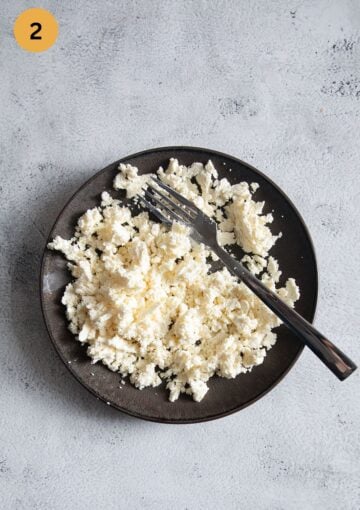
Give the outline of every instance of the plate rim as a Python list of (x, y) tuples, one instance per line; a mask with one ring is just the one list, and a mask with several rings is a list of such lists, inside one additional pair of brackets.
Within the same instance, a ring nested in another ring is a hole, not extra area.
[[(289, 204), (298, 218), (309, 242), (314, 261), (315, 271), (315, 276), (314, 295), (310, 322), (313, 323), (316, 315), (319, 290), (319, 282), (318, 265), (316, 253), (313, 241), (308, 228), (302, 216), (297, 208), (289, 197), (272, 179), (252, 165), (236, 157), (223, 152), (202, 147), (175, 145), (177, 146), (163, 146), (144, 150), (128, 155), (113, 162), (96, 172), (79, 187), (75, 191), (64, 204), (57, 215), (47, 236), (42, 255), (39, 277), (39, 290), (42, 316), (45, 324), (48, 335), (56, 352), (65, 366), (75, 379), (90, 393), (106, 405), (107, 401), (101, 394), (82, 380), (63, 356), (58, 347), (47, 319), (46, 312), (46, 307), (44, 301), (44, 283), (45, 258), (48, 251), (47, 246), (52, 238), (52, 235), (63, 213), (76, 195), (99, 175), (112, 166), (124, 163), (128, 160), (151, 153), (170, 151), (195, 151), (211, 153), (219, 157), (227, 158), (247, 167), (271, 184), (283, 197)], [(254, 397), (240, 406), (236, 406), (227, 411), (209, 415), (199, 418), (182, 419), (177, 418), (175, 419), (161, 418), (144, 415), (124, 408), (110, 401), (110, 406), (127, 415), (147, 421), (168, 424), (190, 424), (201, 423), (218, 419), (228, 416), (244, 409), (258, 401), (272, 390), (281, 382), (294, 366), (305, 348), (304, 344), (299, 347), (298, 352), (290, 364), (276, 379), (273, 383)]]

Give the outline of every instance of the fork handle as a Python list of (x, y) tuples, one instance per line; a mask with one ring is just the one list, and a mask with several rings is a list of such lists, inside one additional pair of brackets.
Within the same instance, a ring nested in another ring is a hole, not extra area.
[(329, 340), (325, 337), (300, 315), (293, 309), (284, 303), (274, 292), (269, 289), (257, 278), (220, 246), (212, 247), (212, 248), (230, 272), (244, 282), (262, 302), (266, 304), (300, 339), (303, 343), (307, 345), (330, 370), (341, 380), (345, 379), (358, 368), (353, 361), (349, 358)]

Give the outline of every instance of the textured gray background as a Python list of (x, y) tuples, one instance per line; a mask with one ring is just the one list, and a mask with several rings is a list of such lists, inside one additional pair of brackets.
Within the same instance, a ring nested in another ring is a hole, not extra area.
[(32, 3), (3, 0), (0, 24), (0, 169), (1, 223), (0, 462), (1, 509), (73, 509), (98, 508), (251, 509), (255, 510), (332, 509), (352, 510), (360, 508), (359, 371), (342, 384), (306, 351), (289, 375), (271, 394), (241, 413), (214, 422), (190, 426), (157, 425), (130, 418), (97, 401), (72, 378), (53, 351), (44, 328), (38, 301), (38, 271), (44, 240), (64, 201), (96, 170), (125, 155), (154, 146), (180, 144), (204, 146), (228, 152), (257, 166), (275, 180), (292, 198), (307, 222), (316, 246), (320, 276), (320, 293), (316, 323), (359, 362), (359, 229), (360, 4), (358, 0), (180, 1), (113, 1), (40, 2), (56, 14), (61, 30), (56, 46), (42, 54), (29, 54), (18, 47), (11, 33), (15, 17)]

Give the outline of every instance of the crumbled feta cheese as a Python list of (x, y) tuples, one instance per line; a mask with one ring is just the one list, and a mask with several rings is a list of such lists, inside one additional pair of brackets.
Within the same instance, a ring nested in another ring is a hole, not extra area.
[(132, 198), (139, 194), (143, 194), (143, 189), (153, 174), (138, 175), (138, 169), (129, 164), (120, 164), (119, 168), (121, 171), (116, 177), (114, 181), (114, 189), (122, 189), (126, 190), (126, 194), (127, 198)]
[[(57, 236), (47, 247), (62, 252), (69, 262), (68, 266), (75, 280), (67, 285), (62, 299), (71, 331), (81, 343), (86, 343), (93, 363), (100, 361), (124, 377), (129, 375), (130, 382), (140, 389), (150, 386), (156, 387), (165, 379), (170, 401), (174, 401), (183, 393), (191, 395), (195, 401), (202, 401), (208, 390), (207, 381), (216, 374), (222, 377), (233, 378), (263, 362), (267, 352), (277, 340), (273, 331), (281, 322), (243, 283), (236, 280), (227, 269), (210, 272), (209, 257), (217, 261), (217, 255), (190, 239), (188, 227), (175, 223), (170, 227), (151, 221), (147, 212), (133, 216), (129, 208), (124, 207), (107, 192), (101, 194), (101, 206), (86, 211), (79, 219), (73, 239), (67, 240)], [(206, 165), (194, 162), (189, 168), (171, 159), (166, 170), (159, 168), (157, 177), (181, 193), (218, 222), (218, 240), (221, 245), (237, 244), (247, 253), (242, 260), (253, 274), (261, 274), (261, 280), (291, 306), (299, 299), (299, 290), (294, 279), (290, 278), (281, 289), (278, 285), (281, 274), (277, 261), (268, 252), (281, 234), (273, 235), (268, 226), (273, 219), (271, 214), (263, 214), (264, 203), (253, 201), (252, 194), (258, 187), (258, 183), (231, 185), (227, 179), (219, 180), (218, 173), (210, 160)], [(137, 168), (121, 163), (113, 188), (126, 190), (128, 199), (141, 193), (150, 178), (149, 174), (139, 176)]]

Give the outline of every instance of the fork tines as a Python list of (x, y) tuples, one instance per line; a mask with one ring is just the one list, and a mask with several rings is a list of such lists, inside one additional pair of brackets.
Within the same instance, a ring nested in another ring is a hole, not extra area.
[[(153, 178), (155, 185), (149, 184), (145, 192), (145, 197), (140, 197), (146, 206), (162, 221), (168, 223), (175, 221), (183, 223), (190, 224), (194, 221), (196, 214), (196, 206), (195, 206), (181, 195), (171, 188), (157, 179)], [(164, 192), (159, 189), (159, 187), (166, 191)]]
[(167, 217), (149, 201), (141, 195), (139, 195), (139, 198), (142, 203), (143, 201), (144, 206), (149, 210), (162, 222), (169, 225), (172, 224), (173, 219), (172, 221), (169, 217)]
[(152, 180), (159, 186), (164, 189), (167, 193), (171, 195), (184, 205), (192, 212), (196, 214), (198, 213), (198, 208), (190, 201), (184, 197), (182, 195), (172, 188), (158, 179), (156, 177), (152, 176)]

